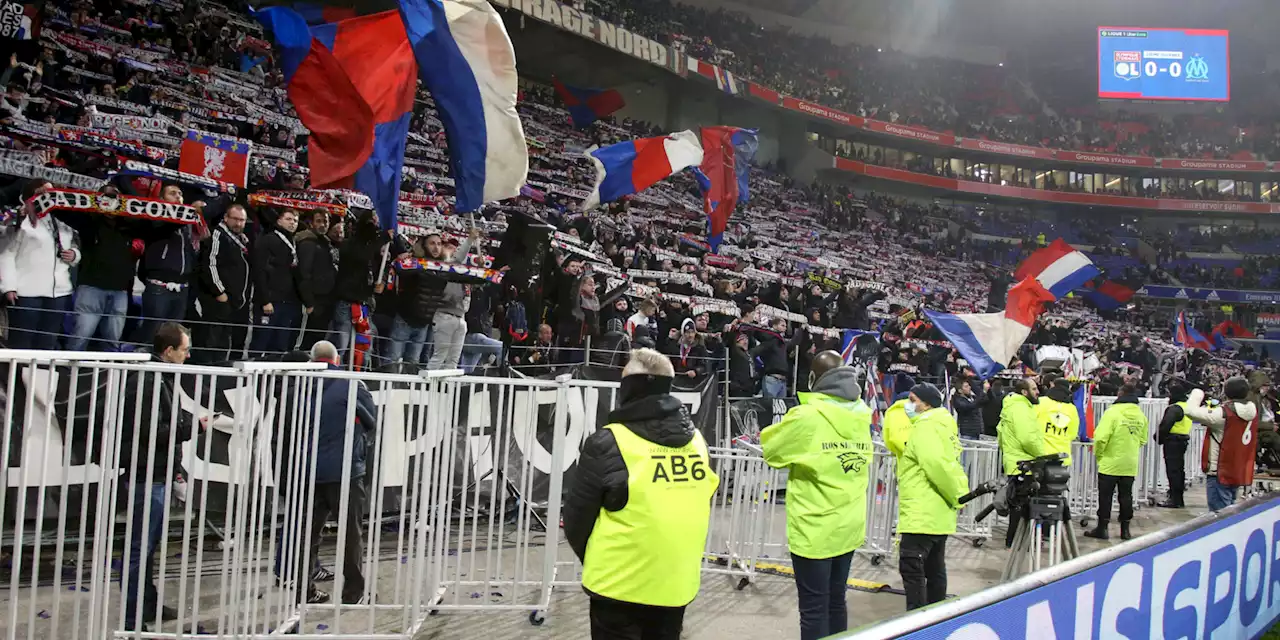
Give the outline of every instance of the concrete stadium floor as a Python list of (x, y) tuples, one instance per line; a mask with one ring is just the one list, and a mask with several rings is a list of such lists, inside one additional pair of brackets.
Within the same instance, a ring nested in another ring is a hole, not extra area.
[[(704, 574), (701, 592), (686, 612), (684, 638), (698, 640), (727, 638), (753, 639), (798, 637), (797, 598), (792, 578), (757, 572), (745, 589), (738, 591), (739, 578), (721, 574)], [(443, 609), (426, 620), (414, 640), (501, 640), (511, 638), (553, 640), (589, 638), (588, 599), (577, 586), (564, 586), (553, 591), (551, 610), (542, 626), (530, 625), (528, 611), (481, 612)], [(61, 593), (57, 616), (51, 615), (52, 587), (20, 590), (15, 618), (8, 617), (12, 594), (7, 578), (0, 586), (0, 635), (33, 640), (83, 638), (89, 593)], [(961, 597), (998, 584), (1008, 552), (1003, 547), (1003, 524), (993, 531), (995, 538), (979, 548), (962, 539), (949, 540), (947, 555), (950, 593)], [(404, 629), (404, 614), (392, 611), (342, 613), (339, 630), (330, 610), (323, 609), (309, 616), (300, 630), (303, 634), (352, 638), (362, 633), (397, 633)], [(847, 597), (850, 629), (899, 616), (905, 607), (903, 595), (850, 590)], [(1206, 511), (1203, 486), (1188, 491), (1188, 509), (1169, 510), (1143, 506), (1135, 515), (1134, 532), (1139, 535), (1183, 522)], [(446, 596), (446, 604), (472, 606), (482, 603), (528, 604), (536, 602), (537, 592), (530, 588), (493, 586), (488, 594), (473, 592), (483, 587), (458, 587)], [(876, 567), (866, 556), (856, 556), (850, 577), (901, 589), (894, 555)], [(200, 622), (207, 628), (215, 628), (223, 596), (216, 575), (201, 577)], [(260, 634), (266, 613), (276, 611), (285, 593), (269, 587), (260, 591), (258, 622)], [(485, 560), (465, 554), (452, 557), (447, 572), (480, 577), (476, 567)], [(394, 580), (396, 561), (386, 556), (377, 568), (379, 594)], [(1088, 553), (1118, 542), (1118, 525), (1111, 524), (1112, 540), (1104, 543), (1077, 535), (1081, 552)], [(170, 579), (165, 584), (167, 604), (176, 604), (178, 580)], [(333, 540), (320, 550), (325, 566), (333, 567)], [(112, 592), (109, 619), (117, 618), (119, 592), (117, 581)], [(563, 562), (573, 558), (568, 546), (562, 542), (557, 555)], [(516, 558), (504, 557), (497, 563), (511, 573)], [(176, 623), (168, 623), (163, 631), (176, 632)]]
[[(693, 640), (798, 638), (799, 621), (794, 581), (787, 577), (759, 574), (743, 591), (734, 590), (738, 579), (725, 576), (704, 576), (701, 592), (686, 612), (683, 638)], [(579, 589), (567, 588), (555, 591), (551, 614), (541, 628), (532, 626), (523, 614), (499, 613), (478, 616), (444, 613), (431, 618), (415, 640), (454, 640), (523, 638), (550, 640), (578, 640), (589, 637), (588, 598)], [(968, 540), (950, 539), (947, 553), (949, 593), (959, 596), (971, 594), (999, 583), (1008, 552), (1003, 547), (1004, 526), (995, 529), (996, 540), (975, 548)], [(850, 590), (847, 597), (850, 629), (889, 619), (905, 612), (905, 600), (901, 595)], [(1207, 511), (1203, 487), (1193, 487), (1187, 494), (1188, 508), (1171, 510), (1144, 506), (1135, 513), (1133, 532), (1139, 535), (1184, 522)], [(894, 557), (875, 567), (864, 556), (856, 556), (850, 577), (902, 587)], [(1111, 541), (1104, 542), (1082, 536), (1077, 517), (1077, 537), (1082, 555), (1119, 543), (1118, 525), (1111, 523)]]

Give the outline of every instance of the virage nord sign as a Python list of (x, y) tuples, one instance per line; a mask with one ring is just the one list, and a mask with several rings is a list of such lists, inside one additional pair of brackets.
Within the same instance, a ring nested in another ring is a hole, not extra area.
[(1254, 638), (1270, 627), (1280, 614), (1280, 498), (1273, 499), (1183, 535), (902, 637), (924, 640), (1002, 640), (1034, 638), (1038, 640), (1087, 640), (1093, 638), (1164, 639), (1187, 638)]
[(576, 8), (550, 0), (489, 0), (494, 6), (518, 11), (528, 16), (595, 41), (617, 51), (678, 73), (678, 56), (673, 54), (667, 46), (624, 28), (602, 20)]

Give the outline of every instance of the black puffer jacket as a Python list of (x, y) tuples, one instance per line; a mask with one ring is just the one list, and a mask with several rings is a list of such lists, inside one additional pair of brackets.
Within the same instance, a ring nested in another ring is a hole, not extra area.
[(295, 236), (299, 264), (298, 277), (299, 294), (305, 306), (314, 306), (321, 303), (332, 303), (337, 273), (332, 254), (332, 245), (329, 239), (310, 230), (304, 230)]
[(435, 312), (442, 304), (445, 288), (448, 283), (444, 278), (431, 271), (406, 269), (397, 271), (397, 286), (398, 290), (397, 307), (397, 314), (413, 327), (424, 327), (432, 324)]
[(952, 398), (952, 405), (956, 412), (956, 419), (959, 433), (963, 437), (975, 439), (983, 433), (984, 423), (983, 406), (988, 402), (988, 397), (985, 393), (968, 396), (956, 392)]
[[(599, 429), (587, 439), (582, 448), (576, 468), (571, 472), (564, 501), (563, 516), (565, 537), (579, 558), (584, 559), (588, 541), (601, 508), (618, 512), (628, 503), (628, 472), (613, 433), (606, 429)], [(667, 447), (683, 447), (694, 437), (695, 429), (683, 404), (670, 394), (636, 399), (610, 413), (608, 423), (621, 423), (642, 439)]]

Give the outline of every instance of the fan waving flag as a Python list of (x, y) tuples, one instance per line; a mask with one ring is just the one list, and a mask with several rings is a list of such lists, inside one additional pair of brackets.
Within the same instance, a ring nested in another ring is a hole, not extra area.
[(926, 311), (926, 315), (956, 348), (979, 376), (985, 380), (1003, 371), (1028, 336), (1036, 319), (1043, 311), (1044, 304), (1056, 300), (1052, 294), (1034, 278), (1027, 278), (1009, 290), (1006, 309), (1000, 313), (960, 314)]
[(749, 199), (748, 181), (750, 164), (758, 148), (757, 130), (723, 126), (701, 128), (701, 142), (703, 150), (703, 160), (693, 172), (704, 197), (704, 210), (708, 216), (707, 240), (713, 251), (717, 253), (729, 220), (738, 203), (746, 203)]
[(1174, 344), (1186, 348), (1198, 348), (1207, 351), (1216, 351), (1216, 346), (1188, 322), (1185, 310), (1178, 312), (1174, 329)]
[(572, 87), (564, 84), (557, 78), (553, 78), (553, 86), (569, 114), (575, 127), (581, 129), (589, 126), (597, 120), (613, 114), (626, 105), (625, 101), (620, 91)]
[(592, 208), (603, 202), (609, 202), (641, 191), (661, 180), (689, 167), (700, 165), (703, 161), (703, 150), (697, 136), (691, 131), (681, 131), (662, 137), (644, 138), (615, 144), (601, 148), (593, 147), (587, 150), (586, 156), (595, 166), (597, 175), (593, 190), (584, 203), (584, 210)]
[(1020, 265), (1015, 273), (1015, 278), (1020, 281), (1029, 277), (1035, 278), (1058, 299), (1064, 298), (1072, 291), (1098, 276), (1100, 272), (1088, 257), (1059, 238), (1055, 240), (1049, 245), (1036, 251)]

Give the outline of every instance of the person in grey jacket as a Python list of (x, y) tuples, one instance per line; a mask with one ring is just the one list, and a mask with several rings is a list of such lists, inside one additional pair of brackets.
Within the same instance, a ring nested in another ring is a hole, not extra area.
[[(432, 336), (433, 351), (427, 367), (433, 370), (457, 368), (466, 336), (467, 328), (465, 316), (469, 306), (470, 296), (469, 285), (450, 281), (445, 287), (441, 302), (434, 315)], [(452, 253), (446, 247), (445, 262), (462, 263), (472, 247), (478, 245), (480, 230), (473, 227), (470, 231), (467, 239)]]

